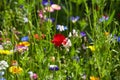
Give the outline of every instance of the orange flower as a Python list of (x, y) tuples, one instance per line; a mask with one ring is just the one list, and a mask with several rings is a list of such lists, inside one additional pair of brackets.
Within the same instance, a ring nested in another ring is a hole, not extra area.
[(34, 34), (34, 38), (39, 40), (40, 39), (42, 38), (43, 40), (45, 38), (45, 34), (42, 34), (41, 37), (37, 34)]
[(34, 38), (36, 39), (40, 39), (39, 35), (38, 34), (34, 34)]
[(17, 45), (20, 46), (30, 46), (30, 43), (25, 41), (26, 42), (21, 42)]

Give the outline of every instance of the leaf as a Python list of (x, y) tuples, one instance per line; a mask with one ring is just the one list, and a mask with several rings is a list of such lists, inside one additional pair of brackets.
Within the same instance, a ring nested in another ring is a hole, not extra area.
[(115, 10), (114, 10), (111, 15), (107, 22), (107, 26), (112, 22), (115, 12)]
[(82, 4), (83, 0), (70, 0), (70, 1), (75, 3), (79, 5)]

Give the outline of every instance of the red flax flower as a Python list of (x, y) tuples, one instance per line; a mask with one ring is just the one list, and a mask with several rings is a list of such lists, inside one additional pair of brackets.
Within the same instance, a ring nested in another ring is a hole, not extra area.
[(55, 34), (53, 39), (52, 42), (52, 44), (53, 42), (55, 46), (59, 47), (62, 43), (65, 38), (65, 36), (61, 34)]

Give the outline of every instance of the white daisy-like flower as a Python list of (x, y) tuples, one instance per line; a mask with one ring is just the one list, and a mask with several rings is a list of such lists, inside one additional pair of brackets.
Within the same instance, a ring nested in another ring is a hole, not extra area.
[(9, 67), (8, 63), (4, 60), (0, 61), (0, 70), (4, 70), (8, 67)]

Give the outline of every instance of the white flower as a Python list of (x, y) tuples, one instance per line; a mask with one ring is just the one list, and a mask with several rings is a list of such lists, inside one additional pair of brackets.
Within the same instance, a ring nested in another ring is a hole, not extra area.
[(3, 71), (2, 71), (0, 72), (0, 76), (2, 76), (6, 73)]
[(8, 63), (6, 61), (2, 60), (1, 62), (0, 60), (0, 70), (4, 70), (3, 69), (5, 70), (8, 66), (9, 67)]
[(78, 36), (78, 33), (74, 28), (72, 32), (73, 34), (73, 36)]
[(73, 37), (71, 36), (75, 37), (78, 37), (78, 32), (74, 29), (73, 28), (72, 32), (69, 33), (68, 37)]
[(28, 22), (28, 18), (26, 17), (23, 18), (23, 19), (26, 24)]
[(63, 31), (67, 30), (67, 27), (62, 25), (57, 25), (57, 30)]
[(0, 50), (3, 50), (3, 46), (1, 44), (0, 46)]
[(69, 37), (73, 36), (72, 35), (71, 31), (68, 36)]
[(72, 45), (71, 40), (67, 38), (65, 38), (65, 39), (62, 43), (62, 45), (67, 49), (65, 50), (69, 51), (69, 49)]

